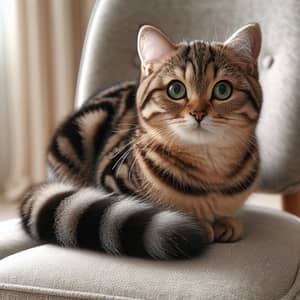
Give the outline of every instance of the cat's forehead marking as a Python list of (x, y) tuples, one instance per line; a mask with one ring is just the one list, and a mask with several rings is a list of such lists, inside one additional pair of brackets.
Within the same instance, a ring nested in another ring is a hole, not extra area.
[[(194, 77), (196, 83), (195, 87), (198, 94), (202, 94), (207, 87), (207, 72), (212, 69), (214, 71), (213, 75), (215, 75), (216, 68), (214, 62), (214, 55), (212, 51), (211, 47), (208, 43), (201, 41), (194, 41), (189, 44), (189, 50), (187, 54), (186, 61), (193, 65)], [(214, 65), (213, 69), (208, 67), (213, 64)], [(211, 76), (208, 77), (211, 78)]]

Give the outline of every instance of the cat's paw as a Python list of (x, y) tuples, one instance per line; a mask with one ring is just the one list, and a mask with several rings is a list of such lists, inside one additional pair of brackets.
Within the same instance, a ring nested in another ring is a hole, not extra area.
[(215, 238), (214, 234), (214, 229), (210, 223), (206, 221), (202, 220), (198, 220), (198, 223), (202, 232), (202, 239), (203, 243), (207, 244), (210, 243), (214, 242)]
[(228, 217), (224, 217), (224, 218), (217, 219), (213, 225), (214, 233), (214, 240), (217, 242), (234, 242), (238, 240), (242, 237), (243, 230), (242, 225), (238, 219)]

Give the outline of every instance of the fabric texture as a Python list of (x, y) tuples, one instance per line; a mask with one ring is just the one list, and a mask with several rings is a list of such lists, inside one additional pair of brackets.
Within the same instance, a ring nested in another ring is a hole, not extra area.
[(300, 295), (300, 220), (294, 216), (268, 209), (261, 209), (249, 206), (240, 214), (245, 226), (245, 237), (237, 243), (213, 244), (198, 258), (185, 261), (162, 262), (124, 257), (114, 257), (100, 253), (71, 249), (66, 249), (51, 245), (42, 245), (8, 256), (0, 261), (0, 291), (1, 299), (26, 299), (24, 295), (30, 299), (170, 299), (223, 299), (241, 299), (245, 300), (252, 299), (258, 300), (265, 299), (299, 299)]
[(1, 222), (0, 231), (0, 260), (5, 257), (26, 249), (39, 245), (40, 243), (33, 241), (25, 234), (21, 226), (19, 219), (13, 219)]
[(208, 40), (224, 40), (232, 33), (242, 25), (253, 22), (257, 22), (261, 25), (263, 37), (263, 44), (260, 59), (260, 72), (264, 95), (264, 102), (258, 130), (262, 161), (262, 170), (259, 190), (263, 191), (280, 193), (293, 191), (300, 187), (300, 158), (298, 154), (300, 146), (299, 134), (300, 130), (300, 91), (298, 87), (300, 82), (300, 60), (297, 54), (300, 46), (300, 2), (296, 0), (287, 1), (284, 5), (278, 0), (271, 1), (265, 0), (234, 0), (229, 3), (225, 0), (198, 1), (164, 0), (141, 1), (137, 0), (100, 0), (95, 8), (89, 26), (81, 62), (77, 94), (77, 106), (81, 105), (84, 101), (96, 92), (99, 87), (118, 81), (136, 79), (139, 68), (136, 47), (136, 37), (139, 26), (146, 24), (152, 24), (162, 29), (175, 41), (199, 39)]

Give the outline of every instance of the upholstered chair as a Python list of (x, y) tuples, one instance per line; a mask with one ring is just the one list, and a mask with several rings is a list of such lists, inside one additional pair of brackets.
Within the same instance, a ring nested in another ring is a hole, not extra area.
[[(65, 249), (52, 245), (33, 242), (24, 234), (17, 219), (0, 222), (0, 299), (191, 299), (256, 300), (271, 299), (300, 299), (300, 219), (288, 213), (246, 205), (239, 215), (246, 226), (244, 238), (237, 243), (213, 244), (200, 256), (192, 260), (163, 262), (124, 257), (114, 257), (106, 254), (74, 249)], [(264, 94), (264, 102), (258, 130), (262, 161), (262, 170), (258, 191), (274, 193), (295, 193), (300, 187), (300, 120), (300, 58), (298, 54), (300, 47), (300, 3), (295, 0), (288, 1), (248, 0), (164, 0), (141, 1), (137, 0), (101, 0), (96, 3), (90, 22), (84, 46), (78, 80), (76, 104), (77, 108), (96, 93), (99, 88), (117, 81), (137, 78), (139, 66), (136, 49), (136, 37), (139, 26), (143, 24), (152, 24), (162, 29), (175, 41), (186, 39), (223, 40), (240, 26), (250, 22), (260, 22), (263, 34), (263, 44), (260, 59), (260, 73)], [(288, 202), (294, 201), (295, 196), (289, 196)]]

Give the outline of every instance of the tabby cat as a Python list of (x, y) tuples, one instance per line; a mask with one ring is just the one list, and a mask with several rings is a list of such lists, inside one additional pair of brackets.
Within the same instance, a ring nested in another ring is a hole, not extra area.
[(124, 82), (103, 90), (90, 99), (58, 128), (50, 144), (48, 153), (49, 181), (33, 187), (25, 194), (20, 210), (24, 229), (34, 239), (56, 243), (65, 246), (101, 250), (111, 254), (150, 257), (157, 259), (185, 258), (197, 255), (210, 242), (230, 242), (238, 240), (242, 233), (242, 227), (234, 216), (255, 187), (259, 169), (259, 159), (255, 131), (262, 103), (262, 93), (258, 78), (257, 60), (261, 44), (260, 27), (256, 24), (250, 24), (240, 29), (223, 43), (197, 41), (174, 44), (158, 29), (148, 25), (141, 27), (138, 36), (138, 52), (141, 63), (141, 73), (139, 82)]

